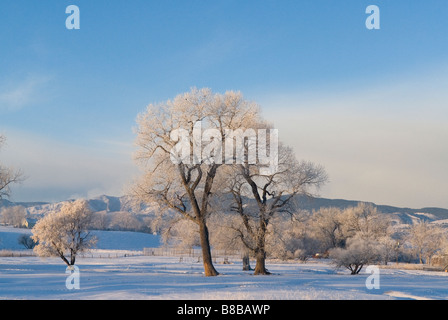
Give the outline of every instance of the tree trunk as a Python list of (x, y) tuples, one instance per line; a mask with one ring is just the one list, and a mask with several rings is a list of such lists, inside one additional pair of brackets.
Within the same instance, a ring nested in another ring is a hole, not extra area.
[(246, 252), (243, 257), (242, 259), (243, 263), (243, 271), (249, 271), (253, 269), (250, 266), (250, 258), (248, 253)]
[(212, 260), (208, 229), (206, 224), (207, 210), (209, 198), (213, 182), (218, 166), (214, 163), (207, 173), (206, 180), (203, 192), (201, 206), (200, 206), (196, 197), (195, 191), (202, 177), (202, 172), (198, 166), (198, 176), (193, 184), (189, 186), (189, 178), (185, 177), (185, 172), (182, 166), (179, 167), (184, 187), (188, 195), (193, 210), (195, 215), (195, 222), (198, 224), (199, 228), (200, 239), (205, 276), (216, 276), (219, 274), (214, 267)]
[(361, 264), (360, 266), (359, 264), (358, 271), (357, 269), (356, 274), (359, 274), (363, 267), (363, 264)]
[(199, 224), (200, 238), (202, 253), (203, 261), (205, 276), (216, 276), (219, 274), (216, 270), (213, 265), (210, 245), (208, 229), (204, 221), (200, 221)]
[(71, 265), (69, 261), (67, 259), (63, 254), (59, 254), (60, 258), (63, 260), (66, 265), (70, 267)]
[(70, 264), (71, 266), (75, 265), (76, 257), (76, 252), (72, 249), (70, 249)]
[(265, 263), (266, 259), (265, 240), (266, 229), (265, 224), (262, 223), (259, 232), (257, 239), (257, 246), (255, 254), (256, 256), (256, 264), (254, 272), (254, 275), (269, 275), (270, 273), (266, 268)]
[(351, 271), (351, 275), (355, 275), (359, 274), (359, 273), (363, 267), (363, 264), (352, 264), (348, 266), (349, 270)]
[(70, 261), (70, 265), (73, 265), (71, 266), (75, 265), (76, 258), (76, 254), (73, 254), (71, 257)]
[(254, 272), (254, 275), (269, 275), (270, 273), (266, 268), (265, 264), (266, 258), (266, 254), (264, 250), (261, 251), (263, 252), (258, 252), (256, 256), (256, 264)]
[(266, 251), (265, 247), (266, 241), (266, 234), (268, 221), (264, 218), (262, 213), (261, 215), (259, 224), (259, 228), (257, 232), (256, 247), (255, 253), (256, 257), (256, 264), (254, 272), (254, 275), (268, 275), (270, 274), (266, 268), (265, 264), (266, 258)]

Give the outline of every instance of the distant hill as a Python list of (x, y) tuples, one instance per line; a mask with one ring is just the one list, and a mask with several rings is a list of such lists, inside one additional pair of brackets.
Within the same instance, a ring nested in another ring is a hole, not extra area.
[[(441, 223), (448, 223), (448, 209), (434, 207), (417, 209), (396, 207), (385, 205), (378, 205), (371, 203), (381, 212), (392, 215), (402, 223), (409, 224), (416, 220), (437, 221)], [(121, 212), (129, 212), (149, 214), (154, 212), (153, 206), (149, 205), (139, 208), (138, 212), (132, 206), (129, 197), (124, 196), (118, 197), (104, 195), (88, 200), (92, 211), (97, 212), (104, 212), (108, 213)], [(355, 206), (361, 201), (339, 199), (315, 198), (309, 198), (304, 196), (300, 196), (296, 199), (300, 209), (310, 211), (317, 210), (323, 207), (336, 207), (342, 209)], [(26, 207), (29, 214), (39, 216), (45, 215), (47, 213), (57, 210), (62, 206), (63, 202), (54, 203), (40, 202), (20, 202), (16, 203), (6, 200), (0, 200), (0, 208), (18, 205)]]
[(12, 202), (8, 200), (4, 199), (0, 199), (0, 208), (5, 207), (18, 206), (22, 206), (27, 207), (43, 205), (48, 204), (47, 202)]
[[(361, 201), (338, 199), (316, 198), (310, 198), (302, 196), (298, 199), (300, 208), (306, 210), (312, 211), (313, 210), (317, 210), (323, 207), (336, 207), (342, 209), (355, 206)], [(371, 204), (377, 208), (380, 212), (384, 213), (388, 213), (415, 214), (420, 214), (424, 213), (428, 214), (433, 215), (435, 219), (448, 219), (448, 209), (432, 207), (426, 208), (417, 209), (396, 207), (392, 206), (384, 205), (378, 205), (374, 203), (366, 202)]]
[[(423, 221), (432, 222), (442, 226), (448, 227), (448, 209), (431, 207), (432, 208), (423, 208), (419, 209), (405, 208), (386, 205), (378, 205), (374, 203), (367, 202), (376, 207), (378, 211), (389, 216), (394, 221), (395, 225), (404, 227), (415, 223), (419, 221)], [(301, 197), (297, 200), (301, 209), (309, 211), (317, 210), (324, 207), (335, 207), (341, 209), (345, 209), (349, 207), (357, 206), (360, 201), (339, 199), (313, 198)]]
[[(128, 197), (120, 197), (108, 196), (104, 195), (99, 197), (88, 200), (90, 208), (94, 212), (98, 212), (102, 211), (107, 212), (114, 212), (131, 211), (133, 210)], [(8, 200), (4, 199), (0, 201), (0, 209), (4, 207), (18, 206), (22, 206), (26, 208), (29, 214), (36, 215), (40, 215), (57, 210), (67, 201), (55, 202), (56, 203), (45, 202), (12, 202)]]

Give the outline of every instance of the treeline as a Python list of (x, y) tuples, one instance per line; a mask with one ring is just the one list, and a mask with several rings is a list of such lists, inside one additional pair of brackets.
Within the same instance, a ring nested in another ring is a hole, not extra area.
[[(273, 259), (306, 261), (310, 258), (329, 258), (335, 266), (348, 268), (352, 274), (358, 274), (366, 264), (386, 264), (390, 262), (406, 262), (431, 264), (432, 259), (437, 255), (448, 253), (448, 234), (446, 229), (435, 224), (422, 221), (407, 225), (399, 224), (392, 220), (390, 215), (379, 212), (372, 204), (360, 203), (355, 207), (341, 209), (332, 207), (319, 209), (311, 212), (301, 210), (284, 212), (272, 218), (267, 228), (265, 236), (265, 245), (266, 257)], [(180, 218), (168, 210), (155, 216), (139, 215), (129, 212), (108, 213), (104, 212), (92, 212), (85, 207), (81, 207), (86, 214), (81, 219), (77, 216), (65, 218), (54, 229), (60, 233), (62, 226), (78, 223), (82, 220), (83, 234), (88, 235), (88, 229), (106, 230), (150, 231), (161, 235), (166, 245), (182, 248), (200, 247), (200, 236), (195, 225), (192, 221)], [(256, 227), (259, 222), (254, 216), (251, 220), (243, 220), (240, 215), (231, 209), (225, 200), (214, 202), (214, 208), (209, 219), (210, 242), (213, 248), (224, 250), (231, 248), (243, 253), (243, 269), (250, 270), (249, 260), (256, 257), (257, 243), (248, 230)], [(17, 206), (2, 209), (0, 216), (0, 222), (16, 226), (26, 215), (25, 208)], [(61, 211), (50, 214), (40, 224), (42, 230), (48, 230), (56, 216), (67, 215), (64, 210), (70, 214), (70, 202)], [(18, 241), (27, 248), (34, 248), (38, 242), (25, 235)], [(33, 228), (34, 235), (40, 229)]]
[[(386, 264), (390, 262), (422, 263), (431, 264), (432, 259), (435, 255), (448, 253), (448, 234), (446, 229), (435, 224), (420, 220), (414, 224), (404, 225), (398, 225), (392, 220), (391, 216), (378, 211), (373, 205), (359, 202), (358, 206), (344, 209), (330, 207), (317, 210), (311, 212), (301, 211), (276, 216), (269, 225), (266, 240), (266, 247), (267, 257), (274, 259), (306, 261), (311, 258), (329, 258), (338, 267), (344, 267), (350, 270), (353, 275), (359, 273), (363, 266), (370, 264)], [(246, 252), (249, 257), (253, 257), (250, 243), (243, 241), (245, 229), (244, 223), (238, 215), (230, 212), (219, 212), (210, 218), (209, 223), (212, 247), (219, 249), (237, 248), (242, 252)], [(180, 247), (186, 247), (199, 246), (200, 242), (194, 224), (185, 220), (160, 220), (155, 227), (163, 236), (165, 243)], [(160, 221), (165, 221), (164, 225), (160, 225)]]
[[(146, 214), (142, 214), (129, 211), (110, 212), (102, 211), (92, 212), (91, 221), (89, 225), (89, 230), (121, 231), (134, 231), (139, 232), (152, 233), (151, 226), (151, 222), (152, 218)], [(0, 224), (20, 228), (32, 228), (34, 224), (38, 219), (28, 214), (27, 209), (22, 206), (12, 206), (0, 209)]]
[(89, 228), (92, 230), (121, 231), (131, 231), (149, 233), (154, 233), (151, 227), (152, 223), (153, 217), (146, 214), (141, 214), (128, 211), (108, 212), (102, 211), (92, 213), (92, 219)]

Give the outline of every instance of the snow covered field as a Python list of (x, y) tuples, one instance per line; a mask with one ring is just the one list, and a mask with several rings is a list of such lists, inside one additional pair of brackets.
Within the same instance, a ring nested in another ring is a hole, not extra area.
[[(66, 267), (59, 258), (20, 257), (0, 257), (0, 299), (42, 299), (46, 300), (61, 299), (71, 300), (112, 299), (138, 300), (145, 299), (186, 300), (215, 300), (286, 300), (311, 299), (328, 300), (417, 299), (448, 299), (448, 273), (416, 270), (380, 269), (380, 289), (367, 289), (365, 283), (369, 274), (362, 272), (356, 276), (352, 276), (345, 270), (335, 270), (326, 260), (314, 260), (304, 264), (295, 262), (285, 263), (274, 261), (268, 261), (267, 267), (273, 274), (269, 276), (255, 276), (250, 272), (243, 272), (240, 260), (230, 260), (233, 264), (222, 264), (219, 258), (215, 266), (221, 275), (217, 277), (204, 277), (202, 264), (195, 258), (163, 257), (140, 255), (140, 247), (157, 245), (157, 238), (151, 235), (134, 233), (111, 232), (105, 234), (99, 243), (100, 247), (92, 257), (79, 258), (77, 263), (80, 273), (80, 289), (66, 289)], [(15, 238), (10, 234), (19, 230), (0, 229), (3, 246)], [(137, 255), (125, 257), (123, 253), (131, 251)], [(113, 243), (122, 245), (118, 250), (113, 248)]]
[(257, 299), (269, 300), (304, 299), (441, 299), (448, 299), (448, 274), (439, 272), (386, 269), (380, 269), (380, 289), (367, 289), (365, 284), (368, 274), (352, 276), (343, 270), (336, 271), (325, 261), (315, 261), (304, 264), (290, 263), (269, 263), (268, 267), (273, 274), (269, 276), (254, 276), (249, 272), (241, 272), (241, 265), (238, 260), (231, 264), (215, 264), (221, 275), (217, 277), (203, 277), (202, 266), (195, 258), (184, 258), (182, 263), (175, 257), (132, 256), (116, 258), (84, 258), (79, 260), (78, 266), (80, 270), (80, 289), (67, 290), (65, 283), (67, 276), (64, 265), (59, 258), (42, 259), (37, 257), (0, 257), (0, 299), (174, 299), (178, 300), (199, 299), (242, 299), (246, 300)]
[[(137, 250), (141, 251), (145, 247), (156, 247), (160, 246), (160, 237), (149, 234), (136, 232), (116, 231), (92, 231), (92, 234), (97, 237), (98, 241), (95, 248), (109, 250)], [(0, 226), (0, 250), (22, 250), (25, 248), (18, 243), (18, 237), (23, 234), (32, 235), (31, 230), (27, 229)]]

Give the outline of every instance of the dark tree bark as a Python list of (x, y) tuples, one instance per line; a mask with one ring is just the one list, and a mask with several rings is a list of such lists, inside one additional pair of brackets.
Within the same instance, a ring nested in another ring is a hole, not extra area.
[(200, 222), (199, 224), (200, 240), (202, 252), (204, 270), (205, 276), (215, 276), (219, 275), (213, 264), (209, 239), (209, 234), (207, 226), (205, 222)]
[(251, 271), (252, 269), (250, 265), (250, 258), (248, 253), (246, 252), (243, 257), (242, 259), (243, 265), (243, 269), (241, 270), (246, 271)]
[(259, 252), (257, 255), (256, 260), (256, 264), (254, 272), (254, 275), (269, 275), (270, 273), (266, 268), (266, 253), (264, 252)]
[(254, 271), (254, 275), (269, 275), (270, 273), (266, 268), (266, 248), (265, 250), (266, 237), (267, 221), (265, 220), (260, 220), (260, 226), (257, 235), (257, 246), (255, 251), (256, 259), (256, 263)]
[(351, 271), (351, 275), (354, 275), (359, 274), (359, 273), (362, 269), (364, 264), (351, 264), (346, 267)]
[[(206, 222), (208, 211), (209, 199), (211, 194), (211, 190), (214, 178), (215, 178), (218, 165), (211, 165), (206, 175), (204, 189), (202, 195), (201, 205), (200, 206), (195, 192), (202, 178), (202, 170), (200, 166), (193, 167), (186, 170), (185, 165), (179, 164), (179, 171), (182, 178), (182, 182), (187, 194), (194, 213), (194, 217), (192, 217), (185, 212), (180, 212), (185, 216), (186, 216), (198, 225), (199, 229), (201, 247), (205, 276), (215, 276), (219, 275), (213, 264), (212, 259), (208, 228)], [(191, 170), (197, 170), (197, 176), (195, 180), (191, 181)]]

